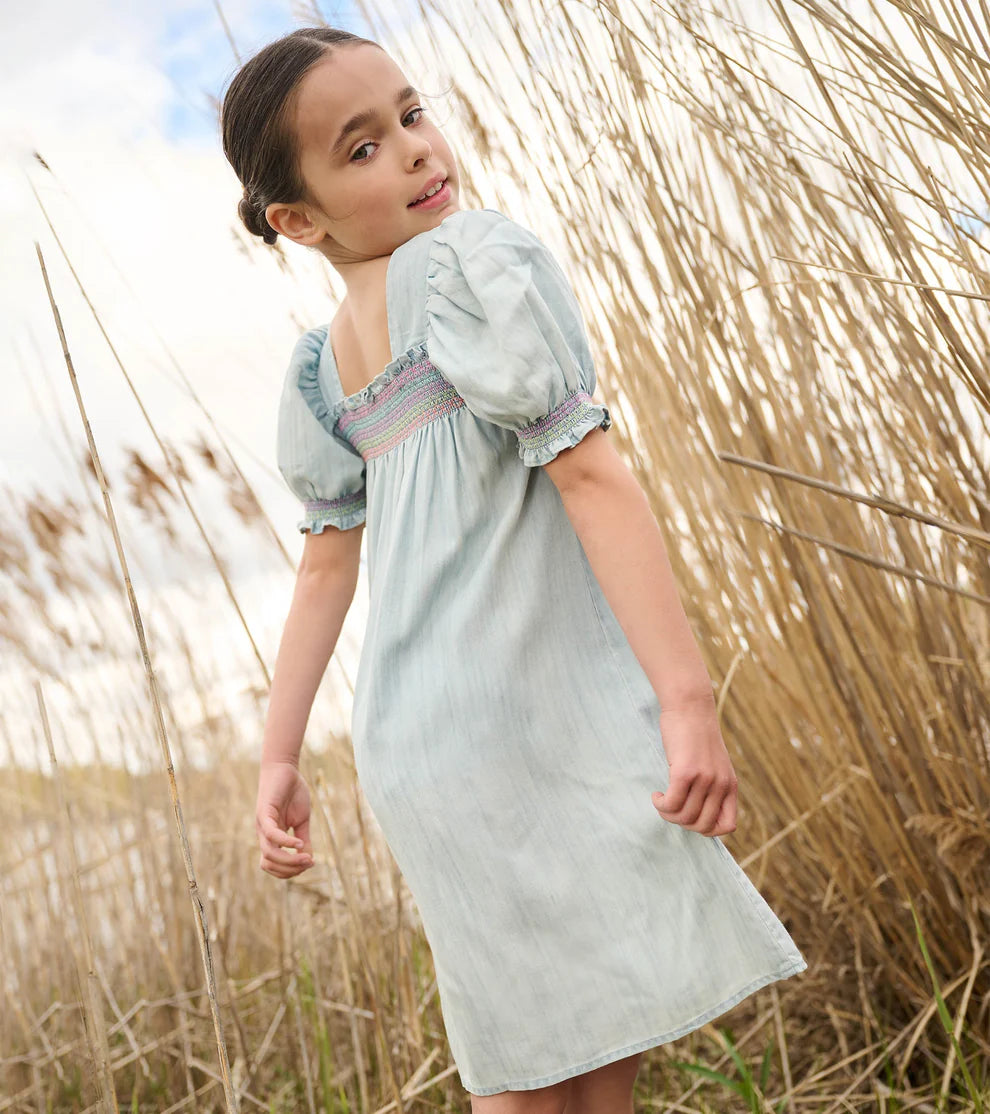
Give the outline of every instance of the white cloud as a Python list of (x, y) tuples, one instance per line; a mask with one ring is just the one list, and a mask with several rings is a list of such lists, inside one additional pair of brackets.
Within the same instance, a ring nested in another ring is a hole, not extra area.
[[(292, 274), (283, 274), (263, 244), (251, 242), (252, 263), (238, 244), (236, 206), (241, 189), (220, 150), (215, 121), (206, 120), (205, 141), (173, 143), (162, 131), (177, 98), (173, 80), (163, 70), (172, 50), (181, 52), (185, 65), (196, 63), (184, 24), (211, 14), (213, 5), (179, 0), (149, 7), (105, 1), (80, 6), (47, 1), (6, 16), (0, 35), (0, 195), (6, 219), (0, 225), (0, 317), (5, 405), (0, 412), (3, 478), (15, 485), (58, 486), (63, 468), (50, 443), (52, 418), (58, 405), (82, 444), (82, 431), (33, 243), (40, 243), (99, 446), (111, 458), (117, 443), (151, 445), (140, 414), (27, 184), (30, 179), (142, 397), (167, 437), (178, 440), (203, 421), (185, 393), (157, 334), (163, 336), (214, 416), (271, 468), (274, 407), (283, 367), (299, 330), (292, 317), (311, 324), (329, 319), (332, 302), (326, 270), (308, 253), (294, 252)], [(242, 2), (224, 6), (242, 52), (298, 25), (279, 5)], [(200, 60), (200, 87), (182, 90), (187, 99), (217, 95), (237, 64), (217, 22), (211, 55)], [(31, 156), (35, 150), (47, 160), (50, 172)]]
[[(30, 180), (143, 402), (165, 440), (180, 446), (207, 424), (171, 364), (172, 353), (228, 439), (289, 550), (301, 549), (298, 505), (275, 471), (275, 421), (284, 368), (301, 329), (329, 320), (333, 312), (335, 275), (314, 255), (288, 245), (289, 269), (283, 272), (271, 250), (244, 232), (235, 213), (241, 188), (222, 154), (207, 95), (219, 96), (238, 64), (209, 0), (166, 0), (154, 6), (105, 0), (80, 5), (46, 0), (0, 14), (0, 352), (4, 388), (0, 419), (0, 486), (14, 491), (12, 528), (20, 529), (17, 498), (37, 488), (52, 500), (63, 494), (80, 501), (82, 481), (67, 453), (63, 426), (70, 431), (72, 453), (85, 453), (85, 436), (40, 271), (35, 240), (43, 253), (94, 435), (115, 492), (124, 493), (125, 448), (136, 447), (156, 465), (158, 449), (28, 184)], [(150, 590), (171, 582), (217, 594), (217, 609), (198, 611), (205, 629), (240, 646), (243, 640), (188, 515), (178, 510), (182, 547), (145, 525), (121, 498), (116, 506), (130, 566), (144, 609), (159, 606)], [(242, 534), (217, 482), (189, 490), (200, 514), (238, 581), (265, 567), (289, 574), (257, 534)], [(286, 3), (269, 0), (225, 0), (224, 8), (243, 58), (268, 40), (299, 25)], [(240, 685), (257, 673), (252, 660), (220, 655), (225, 683)], [(26, 662), (0, 659), (0, 683), (28, 692)], [(113, 724), (118, 697), (93, 694), (91, 712)], [(253, 602), (285, 609), (291, 580), (283, 579), (281, 594), (270, 588)], [(175, 128), (176, 105), (195, 109), (182, 123), (200, 124), (198, 135)], [(111, 540), (93, 534), (79, 541), (98, 551)], [(26, 707), (21, 718), (29, 755), (32, 712)], [(274, 655), (273, 636), (267, 635), (266, 657)], [(90, 478), (89, 497), (102, 505)], [(33, 159), (38, 150), (50, 169)]]

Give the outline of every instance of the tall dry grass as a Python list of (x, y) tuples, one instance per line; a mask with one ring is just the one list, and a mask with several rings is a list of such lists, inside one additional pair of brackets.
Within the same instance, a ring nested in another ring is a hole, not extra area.
[[(963, 0), (728, 3), (515, 3), (469, 7), (438, 0), (420, 7), (424, 24), (398, 39), (409, 14), (380, 2), (367, 16), (411, 76), (431, 58), (454, 82), (435, 107), (461, 159), (465, 206), (492, 205), (537, 229), (566, 262), (585, 310), (616, 440), (653, 500), (718, 697), (723, 727), (741, 783), (739, 826), (728, 844), (785, 922), (812, 964), (805, 975), (761, 992), (691, 1036), (649, 1052), (639, 1079), (639, 1110), (980, 1110), (986, 1101), (990, 1036), (987, 692), (990, 513), (987, 351), (989, 19), (986, 7)], [(237, 1106), (278, 1111), (468, 1109), (446, 1051), (428, 950), (408, 896), (356, 785), (346, 737), (313, 738), (303, 764), (315, 789), (317, 869), (286, 886), (258, 872), (253, 837), (254, 765), (240, 759), (196, 769), (184, 749), (203, 740), (221, 755), (237, 735), (237, 713), (201, 687), (203, 675), (222, 671), (183, 624), (164, 625), (186, 668), (162, 692), (189, 838), (203, 891)], [(44, 761), (3, 773), (11, 834), (1, 861), (3, 1110), (94, 1109), (100, 1048), (107, 1048), (117, 1104), (143, 1110), (223, 1110), (217, 1047), (176, 833), (167, 821), (163, 774), (63, 768), (57, 781)], [(73, 520), (39, 499), (26, 509), (23, 532), (4, 531), (5, 574), (28, 607), (3, 602), (4, 645), (47, 676), (46, 697), (81, 649), (73, 637), (59, 638), (37, 554), (100, 630), (100, 597), (58, 549)], [(147, 728), (136, 675), (131, 696), (119, 698), (121, 735)], [(163, 521), (181, 511), (145, 473), (146, 507)], [(137, 648), (115, 637), (102, 650), (126, 674)], [(175, 707), (190, 686), (202, 705), (193, 729)], [(86, 692), (71, 691), (65, 704), (89, 736)], [(58, 850), (68, 808), (76, 863)], [(53, 753), (71, 756), (72, 735), (52, 733)], [(682, 1065), (686, 1060), (722, 1073), (733, 1087)], [(92, 564), (110, 573), (94, 532)]]

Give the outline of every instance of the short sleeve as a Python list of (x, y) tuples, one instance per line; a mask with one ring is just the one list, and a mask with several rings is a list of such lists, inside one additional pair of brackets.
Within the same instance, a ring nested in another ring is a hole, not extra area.
[(520, 459), (529, 467), (548, 463), (562, 450), (575, 445), (594, 428), (609, 429), (612, 423), (608, 408), (592, 399), (596, 383), (595, 369), (579, 305), (569, 282), (553, 255), (534, 233), (494, 209), (462, 210), (444, 219), (434, 234), (427, 271), (427, 346), (431, 362), (461, 395), (469, 411), (516, 434)]
[(277, 426), (277, 464), (285, 482), (303, 505), (304, 517), (296, 524), (300, 532), (322, 533), (328, 525), (347, 530), (364, 522), (366, 517), (366, 468), (364, 459), (342, 436), (327, 428), (330, 418), (318, 378), (318, 365), (327, 326), (304, 333), (296, 344), (281, 395)]

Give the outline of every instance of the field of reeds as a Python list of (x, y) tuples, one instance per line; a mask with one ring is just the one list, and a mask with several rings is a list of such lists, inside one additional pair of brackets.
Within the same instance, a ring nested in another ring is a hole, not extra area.
[[(537, 229), (567, 267), (584, 309), (616, 443), (649, 493), (717, 692), (722, 726), (740, 781), (739, 825), (726, 844), (776, 910), (810, 963), (805, 974), (762, 990), (697, 1032), (647, 1053), (637, 1084), (637, 1111), (719, 1112), (984, 1111), (990, 1099), (990, 383), (990, 11), (976, 0), (768, 0), (764, 3), (506, 0), (481, 7), (431, 0), (417, 14), (380, 2), (366, 16), (414, 82), (425, 70), (450, 77), (424, 88), (461, 163), (464, 208), (492, 206)], [(256, 768), (242, 738), (259, 738), (268, 675), (293, 580), (287, 548), (206, 414), (201, 439), (106, 477), (84, 432), (85, 390), (79, 390), (79, 427), (64, 430), (65, 444), (88, 460), (88, 507), (37, 496), (9, 510), (3, 529), (4, 738), (25, 729), (34, 741), (34, 763), (9, 760), (0, 777), (7, 831), (0, 860), (0, 1111), (468, 1111), (445, 1041), (429, 952), (413, 904), (354, 779), (346, 728), (348, 671), (339, 666), (312, 719), (302, 765), (313, 791), (315, 868), (288, 884), (260, 872), (253, 827)], [(160, 535), (163, 576), (127, 565), (137, 513)], [(240, 534), (271, 553), (270, 574), (246, 584), (227, 574)], [(230, 529), (198, 532), (197, 508), (208, 489), (231, 510)], [(232, 614), (230, 645), (209, 639), (211, 614)], [(119, 758), (132, 741), (150, 761), (138, 770)], [(295, 246), (244, 244), (249, 259)], [(53, 331), (59, 302), (80, 292), (51, 288)]]

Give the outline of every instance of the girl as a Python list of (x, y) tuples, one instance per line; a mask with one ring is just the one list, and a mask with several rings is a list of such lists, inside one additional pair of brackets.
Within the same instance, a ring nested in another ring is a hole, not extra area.
[(643, 1051), (696, 1029), (756, 990), (808, 966), (789, 934), (719, 839), (736, 828), (736, 778), (718, 726), (711, 683), (680, 603), (658, 525), (639, 486), (610, 442), (610, 411), (594, 399), (595, 371), (577, 300), (556, 259), (530, 230), (494, 209), (461, 210), (455, 157), (402, 70), (377, 44), (340, 30), (306, 27), (269, 44), (235, 74), (221, 116), (224, 151), (245, 189), (239, 212), (250, 230), (274, 244), (277, 234), (321, 252), (343, 279), (347, 292), (331, 323), (308, 330), (295, 345), (281, 397), (277, 443), (279, 469), (303, 506), (304, 550), (275, 668), (264, 734), (256, 817), (263, 870), (286, 879), (312, 867), (308, 794), (297, 761), (312, 701), (355, 591), (362, 535), (367, 525), (370, 608), (354, 696), (352, 739), (359, 783), (417, 903), (433, 958), (450, 1052), (478, 1114), (621, 1114), (632, 1110), (632, 1084)]

